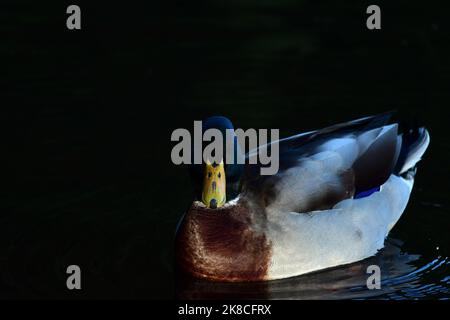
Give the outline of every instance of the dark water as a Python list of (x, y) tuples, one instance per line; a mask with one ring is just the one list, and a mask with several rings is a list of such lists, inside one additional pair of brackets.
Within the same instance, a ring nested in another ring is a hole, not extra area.
[[(13, 175), (1, 197), (3, 209), (0, 214), (0, 298), (199, 298), (366, 299), (445, 299), (450, 297), (449, 243), (450, 204), (448, 194), (450, 142), (448, 136), (450, 64), (450, 37), (446, 13), (438, 3), (382, 2), (382, 31), (370, 33), (365, 27), (365, 9), (369, 3), (357, 2), (318, 4), (311, 1), (217, 1), (180, 3), (95, 6), (81, 3), (84, 21), (81, 32), (70, 32), (65, 29), (65, 6), (4, 1), (0, 13), (2, 29), (7, 31), (0, 45), (2, 69), (0, 92), (8, 126), (5, 172)], [(192, 188), (185, 168), (175, 167), (170, 160), (170, 132), (179, 127), (191, 128), (194, 121), (215, 114), (227, 115), (239, 128), (278, 128), (284, 136), (391, 109), (397, 109), (400, 120), (415, 118), (431, 132), (431, 144), (419, 168), (411, 200), (403, 216), (391, 233), (385, 248), (377, 256), (355, 264), (291, 279), (255, 284), (215, 284), (175, 276), (173, 259), (173, 237), (177, 222), (192, 200)], [(77, 263), (82, 269), (82, 292), (70, 292), (65, 288), (66, 266)], [(382, 290), (365, 290), (366, 266), (375, 263), (382, 267)]]

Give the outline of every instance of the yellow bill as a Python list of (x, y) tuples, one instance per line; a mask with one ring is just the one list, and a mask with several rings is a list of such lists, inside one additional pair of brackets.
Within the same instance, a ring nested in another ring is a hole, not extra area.
[(202, 198), (202, 202), (209, 208), (215, 209), (220, 207), (224, 205), (226, 201), (226, 181), (225, 177), (224, 164), (222, 160), (219, 164), (215, 163), (212, 164), (208, 161), (206, 164), (204, 178), (203, 183)]

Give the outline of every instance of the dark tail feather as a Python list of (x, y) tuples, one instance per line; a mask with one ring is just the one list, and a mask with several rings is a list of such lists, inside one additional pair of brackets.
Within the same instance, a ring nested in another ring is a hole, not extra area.
[(394, 169), (394, 174), (400, 175), (405, 173), (414, 168), (425, 152), (430, 142), (430, 138), (427, 130), (423, 127), (418, 128), (417, 122), (415, 122), (412, 128), (405, 130), (401, 136), (402, 144), (398, 160)]

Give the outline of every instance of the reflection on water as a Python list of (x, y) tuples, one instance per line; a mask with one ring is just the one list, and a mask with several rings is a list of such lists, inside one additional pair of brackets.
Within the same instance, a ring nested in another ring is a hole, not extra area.
[[(405, 253), (401, 251), (401, 240), (388, 239), (384, 248), (375, 256), (356, 263), (292, 278), (258, 283), (223, 283), (211, 282), (180, 275), (177, 284), (177, 297), (181, 299), (366, 299), (370, 298), (381, 299), (411, 299), (446, 295), (450, 294), (450, 276), (437, 280), (433, 276), (433, 282), (427, 283), (427, 274), (436, 273), (440, 269), (440, 273), (445, 274), (442, 269), (448, 268), (450, 261), (449, 257), (438, 257), (434, 260), (424, 265), (420, 265), (421, 261), (419, 255)], [(367, 267), (374, 264), (380, 266), (382, 281), (380, 290), (367, 290), (366, 283), (369, 274), (366, 273)]]

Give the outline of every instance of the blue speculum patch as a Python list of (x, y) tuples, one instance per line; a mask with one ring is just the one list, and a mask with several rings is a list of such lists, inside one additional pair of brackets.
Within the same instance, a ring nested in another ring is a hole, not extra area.
[(380, 190), (380, 186), (364, 191), (360, 192), (356, 194), (355, 193), (354, 199), (358, 199), (370, 196), (372, 194), (375, 192), (381, 191)]

